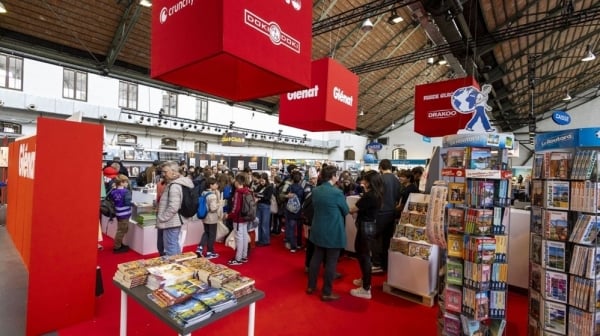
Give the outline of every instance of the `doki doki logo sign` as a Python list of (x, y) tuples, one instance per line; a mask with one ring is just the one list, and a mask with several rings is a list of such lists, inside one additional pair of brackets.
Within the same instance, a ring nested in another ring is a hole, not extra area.
[(194, 0), (181, 0), (179, 1), (178, 1), (173, 5), (169, 7), (163, 7), (160, 12), (159, 20), (161, 24), (164, 24), (170, 16), (172, 16), (176, 14), (184, 9), (189, 6), (193, 6)]
[(36, 151), (28, 151), (28, 147), (27, 144), (21, 144), (19, 147), (19, 167), (18, 172), (19, 176), (30, 179), (34, 179), (35, 165), (35, 161)]
[(300, 53), (301, 43), (296, 39), (284, 32), (276, 22), (268, 22), (255, 14), (246, 9), (244, 12), (244, 23), (270, 38), (271, 42), (275, 45), (282, 45), (286, 47), (299, 54)]

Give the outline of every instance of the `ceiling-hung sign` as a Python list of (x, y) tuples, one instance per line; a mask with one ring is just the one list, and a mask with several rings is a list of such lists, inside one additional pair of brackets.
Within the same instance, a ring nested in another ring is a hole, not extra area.
[(245, 135), (244, 133), (234, 132), (227, 132), (221, 136), (221, 144), (224, 146), (228, 146), (241, 147), (245, 146)]
[(293, 91), (280, 95), (280, 102), (279, 123), (290, 126), (310, 131), (356, 130), (356, 122), (358, 99), (358, 76), (350, 71), (334, 59), (324, 58), (312, 62), (311, 86), (307, 89)]
[(312, 5), (310, 1), (262, 0), (217, 0), (211, 1), (189, 0), (153, 0), (152, 12), (151, 57), (151, 77), (170, 83), (204, 92), (235, 101), (243, 101), (306, 88), (310, 85), (312, 45)]
[(571, 117), (566, 111), (558, 110), (554, 111), (552, 115), (552, 119), (556, 124), (561, 125), (568, 125), (571, 121)]
[[(472, 76), (468, 76), (463, 78), (415, 86), (415, 93), (414, 97), (415, 105), (415, 112), (414, 131), (426, 137), (438, 137), (452, 134), (456, 134), (458, 130), (465, 129), (465, 127), (473, 117), (473, 113), (466, 113), (457, 111), (453, 102), (457, 104), (465, 102), (467, 105), (472, 99), (462, 100), (452, 98), (456, 90), (465, 87), (472, 87), (479, 90), (478, 82)], [(465, 110), (468, 106), (457, 106)]]
[(376, 152), (381, 150), (382, 148), (383, 150), (383, 146), (381, 143), (377, 142), (372, 142), (368, 144), (367, 143), (366, 149), (370, 152)]

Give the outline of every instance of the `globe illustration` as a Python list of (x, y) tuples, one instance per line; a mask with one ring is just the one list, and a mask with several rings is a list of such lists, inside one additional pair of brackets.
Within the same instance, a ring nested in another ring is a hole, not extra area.
[(479, 90), (474, 87), (470, 86), (457, 89), (453, 94), (451, 98), (452, 105), (455, 110), (462, 113), (472, 113), (475, 108), (476, 104), (477, 97), (479, 94)]

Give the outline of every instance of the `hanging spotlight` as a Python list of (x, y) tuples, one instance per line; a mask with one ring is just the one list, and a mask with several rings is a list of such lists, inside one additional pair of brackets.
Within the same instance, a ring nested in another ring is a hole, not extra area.
[(438, 64), (441, 65), (445, 65), (447, 64), (447, 60), (446, 62), (445, 58), (441, 57), (438, 61)]
[(368, 17), (362, 24), (361, 26), (361, 30), (366, 33), (366, 32), (370, 32), (373, 28), (374, 26), (372, 22)]
[(391, 128), (394, 128), (396, 126), (394, 121), (392, 121)]
[(427, 59), (427, 63), (430, 65), (432, 65), (436, 62), (435, 61), (434, 57), (430, 57)]
[(399, 23), (403, 21), (404, 21), (402, 17), (401, 16), (397, 14), (396, 9), (393, 9), (390, 16), (388, 19), (388, 23), (392, 25)]
[(592, 46), (590, 45), (588, 45), (587, 48), (587, 52), (585, 57), (580, 60), (585, 62), (595, 60), (596, 57), (592, 50)]
[(570, 101), (572, 98), (567, 90), (566, 94), (562, 100), (565, 101)]
[(151, 7), (152, 5), (152, 1), (150, 0), (140, 0), (139, 3), (141, 6), (146, 7)]
[[(364, 111), (365, 110), (361, 109), (359, 115), (359, 116), (363, 116), (364, 115)], [(305, 136), (306, 138), (306, 135)]]
[(4, 14), (7, 13), (7, 9), (6, 8), (2, 2), (0, 2), (0, 14)]

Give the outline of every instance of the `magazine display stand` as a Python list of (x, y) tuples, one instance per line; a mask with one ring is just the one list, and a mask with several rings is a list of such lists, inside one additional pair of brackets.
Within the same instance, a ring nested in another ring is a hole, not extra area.
[(532, 209), (530, 231), (529, 300), (529, 335), (579, 335), (583, 336), (598, 335), (600, 296), (598, 292), (599, 259), (597, 236), (600, 225), (598, 219), (600, 188), (598, 163), (600, 150), (600, 128), (587, 128), (540, 134), (536, 136), (532, 188)]
[(469, 133), (453, 135), (444, 137), (441, 155), (443, 163), (442, 175), (447, 184), (448, 205), (446, 211), (446, 240), (438, 245), (446, 247), (445, 265), (441, 268), (440, 277), (442, 294), (439, 298), (441, 334), (447, 336), (504, 335), (506, 323), (508, 235), (506, 231), (510, 220), (510, 184), (511, 172), (508, 166), (508, 149), (512, 147), (513, 138), (511, 134), (498, 134), (494, 133), (478, 134)]
[(431, 202), (431, 195), (412, 193), (409, 197), (393, 236), (388, 253), (389, 265), (387, 280), (383, 285), (384, 292), (401, 297), (408, 300), (431, 307), (434, 303), (437, 292), (437, 275), (439, 255), (439, 249), (437, 245), (433, 245), (429, 240), (426, 233), (426, 225)]

